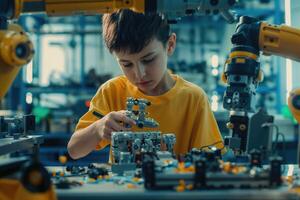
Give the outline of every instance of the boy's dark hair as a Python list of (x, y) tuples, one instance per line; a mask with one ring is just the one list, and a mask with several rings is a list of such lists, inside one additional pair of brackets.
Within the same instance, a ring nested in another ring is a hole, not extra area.
[(121, 51), (129, 51), (129, 53), (137, 53), (140, 51), (154, 38), (158, 39), (165, 46), (166, 45), (170, 35), (170, 29), (169, 25), (166, 20), (163, 20), (159, 15), (155, 14), (144, 14), (135, 12), (128, 9), (122, 9), (118, 11), (111, 14), (107, 14), (103, 15), (102, 21), (103, 29), (103, 37), (107, 47), (111, 53), (114, 51), (118, 52)]

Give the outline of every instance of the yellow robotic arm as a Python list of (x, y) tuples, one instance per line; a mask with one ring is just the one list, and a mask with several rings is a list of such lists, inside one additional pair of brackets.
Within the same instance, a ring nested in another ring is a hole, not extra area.
[[(263, 74), (260, 68), (259, 56), (261, 52), (265, 55), (276, 55), (300, 61), (300, 30), (283, 25), (272, 25), (265, 22), (259, 22), (257, 19), (245, 16), (241, 16), (239, 22), (236, 27), (236, 30), (231, 39), (233, 45), (229, 57), (224, 66), (224, 71), (222, 75), (222, 79), (227, 85), (223, 100), (223, 107), (230, 111), (230, 117), (227, 126), (231, 131), (231, 137), (225, 137), (225, 144), (231, 148), (235, 149), (237, 154), (242, 153), (246, 151), (249, 119), (248, 116), (248, 112), (255, 112), (255, 103), (256, 89), (259, 83), (263, 78)], [(289, 107), (292, 113), (300, 124), (300, 108), (299, 104), (300, 94), (300, 90), (294, 90), (289, 97)]]
[[(260, 68), (259, 57), (261, 52), (265, 55), (276, 55), (292, 59), (296, 61), (300, 61), (300, 29), (290, 27), (283, 25), (272, 25), (265, 22), (259, 22), (254, 18), (243, 16), (237, 25), (236, 30), (231, 39), (233, 45), (228, 59), (225, 64), (224, 71), (222, 78), (227, 84), (227, 86), (224, 97), (223, 106), (230, 111), (241, 112), (249, 112), (254, 111), (255, 102), (254, 101), (256, 93), (255, 91), (258, 84), (263, 79), (263, 74)], [(300, 116), (295, 118), (300, 119)]]
[(263, 53), (263, 54), (268, 55), (276, 55), (292, 59), (293, 60), (300, 62), (300, 29), (293, 28), (285, 25), (273, 25), (263, 22), (262, 21), (260, 26), (259, 43), (259, 47)]
[(9, 87), (12, 83), (19, 71), (22, 65), (26, 64), (30, 62), (34, 54), (33, 45), (29, 38), (22, 29), (19, 25), (13, 24), (8, 24), (8, 20), (13, 18), (18, 17), (22, 9), (22, 0), (2, 0), (0, 4), (0, 101), (6, 93)]
[(46, 12), (48, 16), (57, 15), (90, 14), (109, 13), (113, 12), (119, 9), (126, 8), (132, 9), (137, 12), (148, 13), (157, 13), (162, 14), (169, 19), (175, 19), (184, 16), (193, 14), (194, 15), (207, 15), (212, 14), (219, 13), (229, 22), (234, 23), (234, 18), (228, 10), (235, 4), (236, 0), (220, 0), (216, 1), (208, 0), (142, 0), (18, 0), (23, 1), (22, 12)]
[(10, 24), (12, 25), (8, 25), (8, 29), (4, 30), (0, 30), (0, 99), (2, 99), (5, 94), (15, 78), (21, 68), (21, 66), (30, 62), (34, 54), (33, 45), (28, 36), (24, 32), (21, 27), (15, 24)]
[(64, 16), (69, 15), (67, 16), (78, 14), (84, 14), (93, 15), (103, 13), (110, 13), (115, 11), (119, 9), (126, 8), (131, 9), (136, 12), (145, 12), (145, 7), (149, 7), (146, 0), (23, 0), (22, 13), (27, 12), (46, 12), (50, 16)]
[[(285, 57), (300, 62), (300, 29), (293, 28), (285, 25), (280, 25), (280, 26), (268, 24), (269, 23), (262, 22), (260, 28), (259, 47), (265, 55), (271, 55), (271, 54)], [(300, 125), (300, 88), (291, 91), (288, 98), (288, 105), (290, 110), (295, 118)]]

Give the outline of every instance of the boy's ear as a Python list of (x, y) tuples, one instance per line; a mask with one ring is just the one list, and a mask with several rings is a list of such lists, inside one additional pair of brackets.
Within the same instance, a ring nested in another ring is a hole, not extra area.
[(169, 38), (167, 45), (167, 52), (168, 56), (171, 56), (175, 50), (176, 44), (176, 34), (174, 33), (172, 33)]

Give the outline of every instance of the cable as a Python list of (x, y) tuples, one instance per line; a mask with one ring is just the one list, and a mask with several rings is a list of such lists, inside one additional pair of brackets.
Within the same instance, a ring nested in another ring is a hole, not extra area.
[[(272, 123), (265, 123), (261, 126), (264, 127), (270, 127), (274, 128), (275, 127), (276, 132), (275, 143), (274, 148), (272, 144), (272, 152), (276, 152), (276, 153), (272, 155), (278, 156), (279, 155), (278, 148), (278, 144), (279, 136), (283, 137), (282, 138), (282, 154), (284, 154), (285, 150), (285, 138), (284, 134), (279, 132), (279, 127), (276, 125)], [(282, 165), (283, 167), (281, 173), (284, 174), (287, 168), (285, 167), (287, 166)], [(284, 156), (280, 156), (282, 157), (282, 161), (284, 164)]]
[(260, 127), (264, 128), (267, 127), (271, 128), (275, 128), (276, 132), (276, 136), (275, 143), (274, 147), (272, 144), (272, 148), (271, 151), (276, 153), (274, 154), (277, 155), (278, 155), (277, 149), (278, 145), (279, 129), (277, 125), (273, 123), (265, 123)]
[(218, 150), (221, 150), (225, 148), (224, 142), (222, 141), (218, 141), (209, 145), (203, 146), (199, 148), (201, 150), (205, 148), (210, 148), (210, 147), (220, 143), (224, 144), (223, 145), (223, 147)]
[[(284, 134), (279, 132), (278, 135), (282, 137), (282, 154), (284, 155), (284, 154), (286, 151), (286, 142)], [(284, 156), (283, 157), (282, 155), (283, 159), (284, 159)]]
[[(282, 164), (286, 162), (284, 162), (285, 160), (284, 154), (286, 149), (285, 143), (286, 145), (286, 142), (284, 134), (279, 132), (278, 135), (282, 137), (282, 152), (283, 156), (282, 157), (283, 161), (282, 159), (283, 163)], [(281, 165), (283, 166), (282, 173), (283, 174), (285, 174), (287, 169), (287, 166), (285, 165)]]

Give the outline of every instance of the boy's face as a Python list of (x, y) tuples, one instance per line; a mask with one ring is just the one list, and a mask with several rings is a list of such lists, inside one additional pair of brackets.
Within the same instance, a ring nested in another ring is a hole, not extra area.
[(159, 95), (169, 89), (168, 86), (172, 80), (170, 80), (169, 74), (165, 72), (167, 72), (167, 62), (168, 56), (172, 55), (175, 48), (176, 40), (176, 35), (172, 34), (165, 48), (162, 43), (155, 38), (150, 41), (148, 45), (143, 48), (140, 52), (132, 54), (126, 51), (114, 52), (118, 62), (124, 74), (128, 79), (131, 83), (138, 87), (141, 91), (147, 95)]

